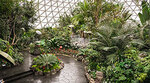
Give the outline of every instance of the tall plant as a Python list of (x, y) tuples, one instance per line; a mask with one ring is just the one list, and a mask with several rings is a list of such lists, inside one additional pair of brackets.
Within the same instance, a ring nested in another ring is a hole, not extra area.
[(98, 31), (94, 34), (94, 38), (91, 40), (90, 47), (102, 53), (103, 56), (104, 54), (106, 59), (107, 55), (113, 55), (111, 54), (121, 55), (121, 52), (122, 54), (125, 49), (126, 49), (127, 45), (129, 45), (129, 42), (131, 42), (131, 36), (135, 35), (134, 34), (135, 29), (133, 26), (131, 29), (131, 26), (128, 26), (126, 27), (122, 25), (122, 26), (117, 27), (105, 25), (101, 26), (99, 26)]
[(149, 21), (150, 19), (150, 4), (146, 1), (142, 1), (142, 13), (140, 13), (138, 14), (141, 22), (143, 25), (147, 22), (145, 21)]
[(22, 35), (24, 31), (28, 31), (32, 26), (30, 25), (34, 22), (35, 18), (34, 17), (35, 13), (32, 2), (26, 1), (24, 3), (24, 0), (0, 0), (0, 10), (1, 8), (0, 15), (0, 38), (1, 38), (10, 42), (12, 46), (13, 45), (16, 45)]
[(141, 25), (138, 29), (138, 31), (137, 35), (138, 33), (137, 37), (139, 38), (136, 38), (136, 42), (138, 40), (139, 43), (143, 44), (141, 47), (141, 49), (146, 49), (144, 48), (149, 49), (150, 47), (150, 42), (149, 44), (150, 40), (150, 32), (149, 34), (150, 28), (150, 4), (146, 1), (142, 1), (142, 5), (141, 3), (142, 9), (142, 13), (140, 13), (138, 14), (140, 19), (140, 21), (142, 25), (142, 27)]
[(87, 0), (89, 1), (84, 0), (84, 2), (82, 2), (78, 3), (77, 7), (73, 10), (72, 15), (73, 15), (72, 20), (72, 24), (74, 24), (76, 29), (77, 27), (79, 31), (80, 30), (96, 31), (99, 24), (100, 22), (101, 24), (104, 23), (108, 22), (111, 23), (112, 21), (116, 21), (116, 20), (121, 22), (122, 23), (126, 21), (131, 15), (130, 13), (129, 15), (129, 11), (126, 11), (124, 7), (123, 9), (123, 5), (111, 3), (104, 0)]

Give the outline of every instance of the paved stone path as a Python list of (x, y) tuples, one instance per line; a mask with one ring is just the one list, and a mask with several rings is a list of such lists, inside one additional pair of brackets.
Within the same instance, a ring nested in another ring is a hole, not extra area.
[(13, 81), (12, 83), (88, 83), (86, 78), (85, 76), (84, 67), (82, 63), (74, 60), (72, 57), (62, 56), (58, 56), (64, 63), (64, 67), (61, 71), (56, 74), (52, 76), (47, 77), (45, 76), (36, 76), (32, 75), (18, 80)]

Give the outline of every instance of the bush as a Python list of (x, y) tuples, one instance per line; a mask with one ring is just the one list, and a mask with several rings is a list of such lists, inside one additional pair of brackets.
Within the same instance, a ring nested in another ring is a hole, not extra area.
[(120, 61), (115, 62), (115, 64), (112, 64), (112, 67), (111, 65), (107, 66), (105, 70), (102, 71), (105, 72), (105, 81), (109, 82), (126, 83), (144, 82), (148, 77), (148, 75), (150, 72), (150, 67), (149, 63), (150, 59), (147, 57), (150, 57), (150, 55), (147, 55), (147, 56), (143, 58), (139, 57), (140, 51), (137, 50), (133, 48), (126, 50), (123, 56), (122, 55), (122, 60)]
[(33, 59), (32, 68), (35, 68), (35, 72), (36, 71), (49, 72), (55, 69), (59, 69), (60, 68), (59, 65), (61, 61), (59, 60), (60, 59), (55, 56), (56, 55), (48, 54), (43, 54)]
[(64, 48), (71, 48), (71, 44), (69, 40), (70, 39), (61, 38), (63, 37), (56, 37), (52, 38), (52, 39), (47, 41), (47, 46), (53, 48), (59, 48), (61, 46)]
[[(10, 46), (9, 42), (4, 40), (0, 39), (0, 50), (5, 52), (11, 56), (14, 60), (16, 64), (21, 64), (23, 61), (23, 57), (21, 53), (17, 51), (19, 50), (15, 49), (11, 46)], [(9, 67), (7, 66), (11, 66), (11, 65), (8, 61), (3, 58), (0, 58), (0, 64), (1, 62), (0, 68), (2, 68), (4, 66)]]
[(19, 40), (16, 46), (18, 48), (21, 50), (25, 48), (29, 47), (29, 44), (34, 42), (38, 39), (38, 35), (36, 34), (36, 30), (31, 29), (31, 30), (28, 31), (23, 33), (21, 37), (20, 38), (20, 42)]
[(0, 29), (0, 38), (1, 38), (8, 41), (13, 47), (13, 45), (17, 45), (20, 40), (21, 36), (25, 35), (24, 34), (24, 32), (28, 32), (32, 27), (33, 29), (32, 24), (33, 24), (35, 20), (34, 15), (35, 17), (35, 11), (33, 6), (33, 2), (32, 1), (30, 2), (31, 1), (26, 1), (23, 3), (24, 0), (0, 0), (0, 26), (1, 24)]

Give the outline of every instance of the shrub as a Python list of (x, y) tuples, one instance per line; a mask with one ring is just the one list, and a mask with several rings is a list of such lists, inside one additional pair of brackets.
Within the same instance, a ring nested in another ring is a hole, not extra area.
[[(16, 64), (21, 64), (23, 61), (23, 57), (21, 53), (17, 51), (19, 50), (15, 49), (11, 46), (10, 46), (9, 42), (4, 40), (0, 39), (0, 50), (5, 52), (11, 56), (14, 60)], [(2, 68), (4, 66), (9, 67), (7, 66), (11, 66), (11, 65), (8, 61), (3, 58), (0, 58), (0, 64), (1, 62), (0, 68)], [(2, 67), (2, 65), (3, 65), (3, 66)]]
[(105, 79), (106, 77), (105, 81), (110, 82), (127, 83), (144, 82), (148, 77), (148, 75), (150, 71), (150, 66), (148, 61), (150, 61), (150, 59), (147, 57), (150, 57), (150, 55), (147, 56), (143, 58), (139, 57), (140, 51), (136, 50), (138, 49), (132, 48), (127, 50), (126, 50), (124, 54), (123, 56), (122, 54), (122, 60), (120, 61), (118, 61), (113, 64), (106, 67), (106, 70), (102, 70), (105, 72)]
[(26, 32), (30, 29), (32, 28), (32, 22), (33, 24), (35, 19), (34, 17), (35, 13), (33, 5), (33, 4), (32, 0), (30, 3), (30, 1), (26, 1), (23, 3), (24, 0), (0, 0), (0, 11), (1, 9), (0, 14), (0, 38), (1, 38), (8, 41), (12, 45), (17, 45), (18, 41), (20, 41), (21, 36), (25, 34), (23, 33)]
[(35, 68), (36, 71), (39, 71), (48, 72), (55, 69), (59, 69), (60, 68), (59, 65), (61, 61), (59, 60), (60, 59), (55, 56), (56, 55), (48, 54), (41, 54), (41, 55), (33, 59), (32, 68)]

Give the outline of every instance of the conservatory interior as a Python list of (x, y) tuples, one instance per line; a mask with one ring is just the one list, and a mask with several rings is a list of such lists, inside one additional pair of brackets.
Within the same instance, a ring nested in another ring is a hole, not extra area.
[(150, 83), (150, 0), (0, 0), (0, 83)]

